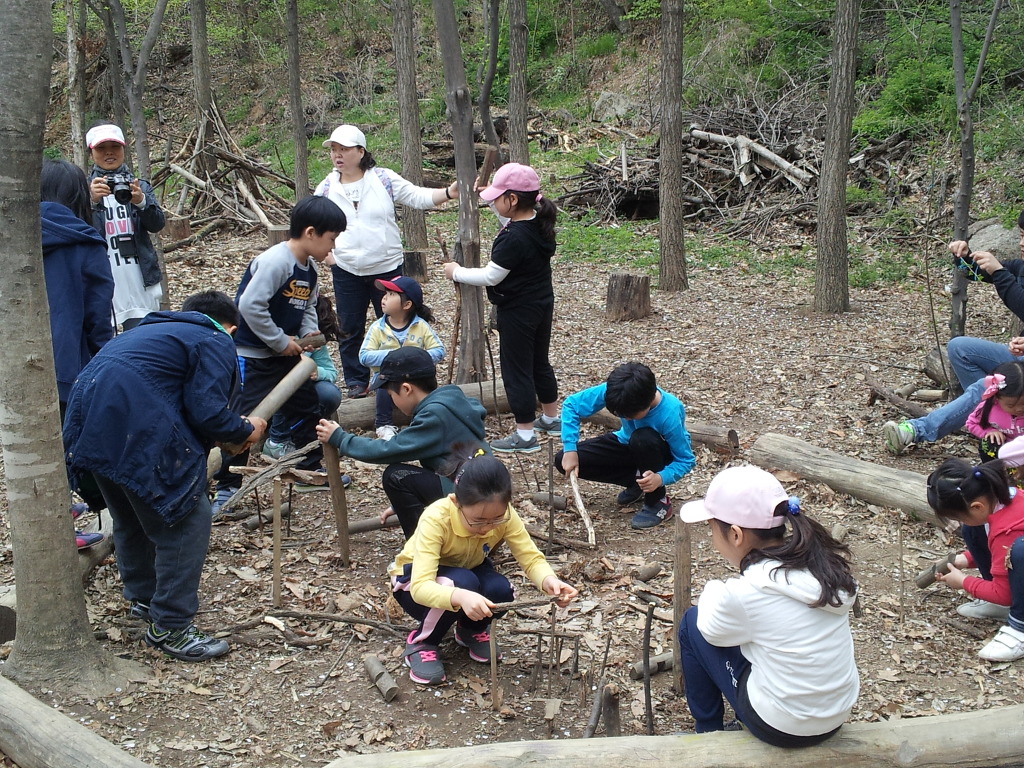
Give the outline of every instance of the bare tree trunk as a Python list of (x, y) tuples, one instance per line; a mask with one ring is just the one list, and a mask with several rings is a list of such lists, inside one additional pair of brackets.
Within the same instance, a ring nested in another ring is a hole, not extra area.
[[(446, 84), (446, 102), (453, 135), (460, 204), (459, 211), (458, 238), (454, 251), (454, 260), (465, 266), (477, 268), (480, 264), (479, 221), (476, 195), (473, 190), (476, 168), (473, 140), (472, 103), (466, 77), (453, 0), (432, 0), (441, 50)], [(484, 336), (483, 292), (479, 287), (462, 285), (462, 318), (458, 373), (456, 379), (459, 384), (486, 379)]]
[(292, 117), (295, 164), (294, 175), (296, 186), (296, 203), (312, 193), (309, 187), (308, 156), (308, 145), (305, 127), (305, 116), (302, 97), (299, 40), (299, 18), (296, 0), (287, 0), (287, 50), (289, 81), (289, 100)]
[(659, 207), (660, 229), (659, 290), (676, 291), (688, 288), (684, 235), (683, 140), (682, 94), (683, 0), (662, 0), (661, 39), (662, 80), (661, 89), (662, 113), (660, 132), (660, 154)]
[(477, 102), (483, 134), (488, 144), (496, 148), (495, 167), (500, 167), (504, 162), (501, 146), (490, 112), (490, 96), (497, 67), (497, 59), (499, 39), (499, 0), (484, 0), (483, 9), (487, 34), (487, 58), (486, 71), (479, 85), (480, 91)]
[(835, 11), (831, 62), (832, 68), (826, 113), (826, 137), (819, 178), (817, 243), (818, 247), (814, 301), (814, 310), (826, 313), (841, 313), (849, 310), (848, 255), (846, 185), (854, 105), (857, 38), (861, 0), (838, 0)]
[(211, 79), (211, 72), (207, 28), (207, 0), (191, 0), (191, 15), (192, 64), (196, 105), (196, 114), (197, 136), (195, 149), (196, 161), (196, 168), (201, 178), (216, 171), (217, 162), (216, 156), (206, 150), (213, 134), (212, 107), (213, 101)]
[[(414, 184), (423, 185), (423, 162), (416, 74), (416, 57), (417, 49), (414, 32), (414, 12), (411, 0), (392, 0), (393, 29), (393, 43), (396, 65), (396, 83), (402, 156), (402, 175)], [(428, 245), (428, 239), (425, 214), (422, 210), (403, 207), (401, 213), (402, 227), (406, 248), (413, 251), (425, 251)]]
[(111, 11), (109, 4), (105, 2), (99, 8), (90, 1), (90, 5), (103, 23), (105, 34), (105, 44), (108, 61), (108, 74), (110, 90), (110, 104), (109, 119), (119, 125), (123, 125), (126, 113), (125, 100), (125, 90), (122, 77), (122, 70), (116, 32)]
[(601, 5), (609, 17), (612, 24), (616, 30), (623, 34), (628, 34), (631, 29), (631, 24), (629, 20), (623, 17), (625, 12), (614, 0), (601, 0)]
[[(966, 67), (964, 57), (961, 0), (950, 0), (950, 13), (953, 57), (954, 79), (960, 140), (961, 167), (959, 184), (954, 199), (954, 239), (967, 241), (975, 165), (973, 121), (971, 114), (971, 108), (984, 71), (984, 65), (1003, 0), (995, 0), (973, 80), (968, 88), (966, 81)], [(950, 337), (964, 335), (966, 325), (967, 279), (961, 271), (955, 270), (951, 296)]]
[[(72, 155), (74, 164), (86, 169), (86, 153), (84, 139), (84, 91), (82, 77), (82, 60), (79, 35), (79, 28), (76, 22), (77, 13), (75, 0), (65, 0), (64, 6), (67, 23), (66, 36), (67, 52), (68, 108), (71, 125)], [(80, 2), (84, 6), (84, 0)]]
[(530, 161), (527, 124), (528, 108), (526, 81), (527, 71), (527, 51), (529, 27), (527, 21), (526, 0), (508, 0), (509, 20), (509, 123), (508, 141), (510, 161), (528, 165)]
[(3, 673), (25, 685), (95, 690), (100, 685), (108, 694), (114, 686), (108, 675), (113, 661), (93, 639), (77, 564), (73, 524), (67, 510), (70, 500), (65, 470), (47, 298), (44, 282), (39, 219), (39, 182), (52, 53), (52, 30), (49, 5), (29, 0), (0, 0), (0, 18), (18, 19), (18, 34), (0, 35), (0, 124), (6, 127), (5, 141), (0, 142), (0, 163), (6, 172), (0, 176), (0, 262), (6, 266), (0, 275), (0, 322), (5, 332), (0, 348), (0, 441), (3, 447), (18, 607), (17, 637)]

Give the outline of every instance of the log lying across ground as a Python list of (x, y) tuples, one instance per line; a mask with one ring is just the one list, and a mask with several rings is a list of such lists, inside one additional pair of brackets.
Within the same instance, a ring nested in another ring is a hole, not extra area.
[(876, 505), (900, 508), (907, 514), (943, 527), (927, 503), (925, 476), (914, 472), (898, 470), (845, 456), (798, 439), (778, 434), (766, 433), (757, 439), (746, 456), (751, 462), (769, 470), (789, 470), (810, 481), (824, 483), (834, 490)]
[(817, 768), (840, 765), (844, 768), (938, 768), (942, 766), (1018, 766), (1024, 759), (1024, 728), (1019, 727), (1024, 715), (1024, 705), (979, 711), (872, 723), (857, 723), (844, 726), (837, 735), (818, 746), (784, 750), (761, 743), (746, 732), (719, 732), (711, 734), (554, 740), (485, 744), (468, 747), (348, 756), (332, 762), (323, 768), (380, 768), (397, 765), (407, 768), (523, 768), (542, 765), (546, 768), (619, 768), (623, 765), (641, 764), (646, 768), (780, 768)]

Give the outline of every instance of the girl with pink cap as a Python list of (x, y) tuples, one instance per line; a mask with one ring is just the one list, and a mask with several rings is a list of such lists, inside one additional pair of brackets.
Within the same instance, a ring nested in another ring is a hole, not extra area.
[(835, 733), (846, 720), (860, 691), (848, 616), (858, 590), (847, 560), (849, 549), (835, 540), (821, 525), (802, 514), (797, 498), (789, 496), (775, 476), (755, 466), (726, 468), (711, 481), (705, 499), (685, 504), (679, 512), (682, 522), (710, 521), (712, 546), (741, 573), (738, 577), (707, 581), (697, 606), (688, 608), (678, 629), (686, 696), (698, 733), (724, 729), (724, 696), (744, 727), (760, 740), (779, 747), (801, 747), (820, 743)]
[[(549, 358), (554, 303), (551, 264), (556, 245), (555, 236), (556, 206), (541, 194), (539, 177), (531, 166), (508, 162), (496, 172), (492, 184), (479, 193), (482, 200), (490, 204), (503, 225), (492, 246), (490, 262), (482, 268), (466, 268), (455, 262), (444, 263), (445, 276), (455, 282), (486, 287), (489, 300), (495, 305), (500, 347), (499, 359), (502, 377), (517, 428), (510, 436), (490, 442), (493, 451), (529, 453), (541, 450), (534, 430), (560, 436), (561, 426), (557, 408), (558, 386)], [(535, 406), (539, 399), (543, 414), (535, 422)]]

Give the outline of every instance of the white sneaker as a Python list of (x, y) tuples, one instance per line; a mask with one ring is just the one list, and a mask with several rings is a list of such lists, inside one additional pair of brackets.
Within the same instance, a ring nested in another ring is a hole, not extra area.
[(978, 654), (981, 659), (994, 662), (1008, 662), (1024, 658), (1024, 632), (1019, 631), (1005, 624), (999, 630), (996, 635)]
[(1009, 607), (996, 604), (980, 599), (974, 599), (966, 603), (960, 605), (955, 609), (959, 615), (967, 618), (976, 619), (991, 619), (1005, 621), (1009, 613)]
[(376, 428), (376, 434), (379, 439), (386, 441), (392, 440), (398, 432), (398, 429), (392, 425), (383, 425)]

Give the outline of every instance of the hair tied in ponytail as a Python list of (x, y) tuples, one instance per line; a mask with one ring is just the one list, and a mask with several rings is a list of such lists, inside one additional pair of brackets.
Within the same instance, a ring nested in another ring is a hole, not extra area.
[(794, 516), (799, 515), (801, 510), (799, 497), (795, 496), (789, 496), (787, 501), (789, 514)]

